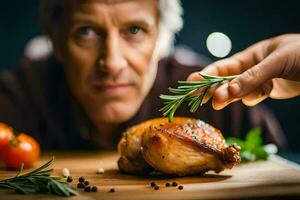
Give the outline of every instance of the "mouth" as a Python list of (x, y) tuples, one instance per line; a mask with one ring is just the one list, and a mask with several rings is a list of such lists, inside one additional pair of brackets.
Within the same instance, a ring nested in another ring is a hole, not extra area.
[(115, 84), (94, 84), (94, 87), (104, 95), (109, 96), (114, 96), (125, 95), (132, 86), (132, 84), (126, 83), (119, 83)]
[(112, 91), (116, 90), (125, 89), (129, 87), (130, 86), (132, 85), (128, 84), (108, 84), (106, 85), (102, 85), (101, 88), (105, 91)]

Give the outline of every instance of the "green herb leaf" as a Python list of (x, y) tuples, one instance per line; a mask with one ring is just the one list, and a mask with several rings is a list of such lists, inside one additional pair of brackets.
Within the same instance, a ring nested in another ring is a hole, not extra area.
[(12, 178), (0, 180), (0, 188), (5, 188), (14, 189), (18, 193), (24, 194), (33, 193), (44, 193), (65, 196), (77, 195), (78, 194), (75, 189), (74, 189), (65, 181), (61, 179), (63, 178), (51, 176), (50, 174), (54, 169), (46, 169), (54, 162), (54, 156), (53, 158), (43, 165), (35, 169), (30, 172), (20, 175), (23, 169), (23, 164), (17, 174), (17, 175)]
[(255, 149), (256, 147), (260, 147), (262, 145), (261, 130), (260, 128), (255, 128), (251, 130), (247, 133), (246, 137), (246, 141), (245, 139), (247, 147), (247, 148), (251, 149)]
[(245, 140), (240, 140), (242, 139), (232, 137), (228, 137), (226, 140), (227, 145), (235, 144), (239, 145), (241, 147), (241, 151), (240, 155), (241, 155), (242, 162), (246, 162), (260, 160), (266, 160), (269, 156), (270, 154), (266, 151), (262, 141), (261, 130), (260, 128), (254, 128), (249, 131), (246, 135), (246, 136)]
[[(178, 88), (168, 88), (169, 92), (174, 95), (160, 95), (161, 99), (165, 100), (164, 105), (160, 110), (164, 116), (168, 117), (169, 122), (172, 122), (176, 110), (180, 107), (182, 103), (187, 102), (190, 108), (190, 112), (195, 112), (203, 104), (203, 100), (211, 87), (213, 87), (216, 85), (221, 84), (226, 81), (231, 80), (237, 76), (214, 76), (206, 75), (199, 73), (204, 79), (203, 81), (178, 81)], [(199, 91), (200, 87), (204, 90)]]

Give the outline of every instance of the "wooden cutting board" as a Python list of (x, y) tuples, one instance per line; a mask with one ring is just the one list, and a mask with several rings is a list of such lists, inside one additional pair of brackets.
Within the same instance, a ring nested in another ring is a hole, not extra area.
[[(219, 174), (209, 173), (203, 177), (199, 176), (179, 177), (158, 177), (150, 176), (144, 177), (122, 174), (118, 172), (117, 163), (118, 156), (116, 152), (58, 152), (44, 154), (40, 163), (42, 163), (50, 159), (54, 153), (55, 159), (53, 166), (55, 170), (54, 174), (61, 176), (61, 172), (64, 167), (68, 168), (74, 178), (72, 185), (76, 187), (78, 177), (83, 176), (93, 185), (98, 186), (98, 192), (94, 193), (88, 193), (78, 189), (81, 195), (68, 198), (74, 200), (95, 200), (118, 199), (128, 199), (132, 200), (139, 199), (210, 199), (257, 198), (269, 199), (277, 197), (300, 199), (300, 167), (277, 156), (270, 157), (268, 161), (262, 161), (245, 164), (238, 166), (231, 170), (227, 170)], [(66, 198), (50, 195), (19, 195), (5, 189), (0, 189), (0, 200), (25, 200), (34, 199), (51, 200), (66, 199)], [(15, 175), (17, 172), (6, 171), (3, 165), (0, 169), (0, 179), (6, 178)], [(165, 183), (175, 181), (184, 187), (183, 191), (175, 187), (165, 187)], [(160, 186), (160, 190), (153, 190), (149, 185), (151, 181), (154, 181)], [(106, 171), (102, 174), (95, 174), (100, 166)], [(114, 188), (116, 192), (112, 193), (108, 192), (110, 188)]]

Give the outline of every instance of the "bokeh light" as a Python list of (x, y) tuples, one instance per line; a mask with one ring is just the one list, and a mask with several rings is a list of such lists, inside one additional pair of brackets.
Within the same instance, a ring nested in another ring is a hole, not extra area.
[(219, 32), (212, 32), (208, 37), (206, 41), (206, 45), (209, 52), (214, 56), (220, 58), (222, 58), (226, 56), (230, 53), (232, 47), (232, 43), (229, 37), (223, 33)]

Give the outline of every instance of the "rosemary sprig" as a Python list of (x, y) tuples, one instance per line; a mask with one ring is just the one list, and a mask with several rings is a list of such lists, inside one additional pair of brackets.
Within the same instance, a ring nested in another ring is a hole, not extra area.
[(78, 194), (69, 184), (60, 177), (51, 176), (52, 169), (46, 169), (54, 162), (54, 156), (53, 158), (43, 165), (27, 173), (21, 175), (23, 168), (23, 164), (15, 177), (7, 179), (0, 180), (0, 187), (5, 188), (14, 189), (18, 193), (24, 194), (33, 193), (42, 193), (53, 194), (61, 196), (69, 196)]
[[(178, 84), (177, 88), (173, 88), (169, 87), (168, 90), (174, 95), (163, 95), (165, 94), (159, 95), (161, 99), (165, 100), (164, 105), (160, 110), (163, 114), (163, 115), (168, 117), (169, 122), (172, 122), (175, 111), (180, 107), (182, 103), (187, 102), (190, 108), (190, 112), (194, 112), (203, 104), (203, 100), (205, 96), (208, 92), (210, 88), (223, 83), (226, 81), (231, 80), (237, 77), (237, 75), (231, 76), (216, 76), (206, 75), (199, 73), (204, 79), (203, 81), (178, 81), (179, 86)], [(200, 93), (195, 93), (199, 88), (204, 88)]]

